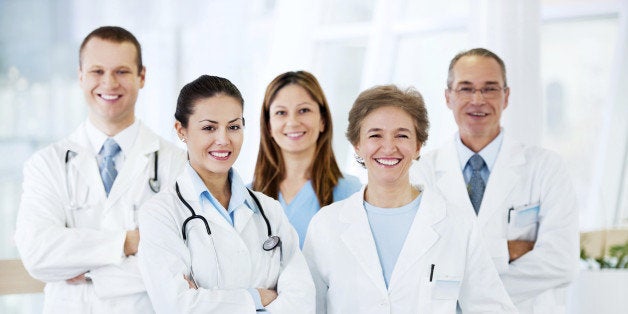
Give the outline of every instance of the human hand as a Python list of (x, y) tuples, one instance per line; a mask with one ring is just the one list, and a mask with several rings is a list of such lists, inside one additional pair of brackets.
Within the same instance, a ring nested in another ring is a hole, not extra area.
[(513, 262), (525, 254), (533, 249), (535, 242), (532, 241), (514, 240), (507, 241), (509, 254), (510, 259), (509, 262)]
[(258, 292), (259, 292), (262, 304), (265, 307), (276, 299), (278, 295), (276, 291), (275, 290), (267, 289), (257, 288)]
[(66, 280), (66, 283), (73, 285), (86, 284), (89, 282), (85, 276), (85, 273), (84, 273), (77, 276)]
[(188, 283), (190, 289), (198, 289), (197, 285), (196, 284), (191, 278), (192, 277), (189, 277), (185, 275), (183, 275), (184, 278)]
[(124, 252), (125, 256), (135, 255), (137, 253), (140, 237), (139, 231), (138, 229), (134, 229), (134, 230), (127, 231), (125, 240), (124, 245)]

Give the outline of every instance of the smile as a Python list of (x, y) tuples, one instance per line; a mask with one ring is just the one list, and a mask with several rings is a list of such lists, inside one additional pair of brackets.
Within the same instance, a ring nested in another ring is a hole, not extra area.
[(102, 99), (110, 101), (111, 100), (115, 100), (120, 98), (122, 96), (120, 95), (114, 95), (102, 94), (98, 94)]
[(225, 159), (229, 157), (231, 153), (232, 152), (210, 152), (209, 154), (214, 157), (218, 159)]
[(472, 112), (467, 114), (470, 114), (468, 115), (482, 117), (489, 115), (487, 113), (479, 112)]
[(393, 166), (397, 164), (401, 161), (401, 159), (393, 158), (376, 158), (375, 160), (380, 164), (388, 166)]
[(298, 138), (304, 135), (306, 133), (304, 132), (293, 132), (289, 133), (285, 133), (285, 135), (289, 138)]

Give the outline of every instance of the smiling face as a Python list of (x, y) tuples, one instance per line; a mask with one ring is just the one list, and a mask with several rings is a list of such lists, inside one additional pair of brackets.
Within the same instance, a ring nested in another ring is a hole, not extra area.
[(316, 149), (316, 145), (319, 135), (324, 129), (325, 125), (321, 116), (320, 109), (318, 103), (314, 101), (304, 88), (295, 84), (290, 84), (278, 91), (269, 108), (269, 114), (270, 134), (282, 151), (283, 155), (290, 154), (306, 154), (312, 157)]
[(499, 134), (501, 114), (508, 104), (509, 90), (506, 88), (500, 91), (494, 99), (487, 99), (478, 91), (470, 97), (463, 97), (455, 92), (463, 88), (479, 89), (486, 88), (505, 88), (501, 68), (493, 58), (478, 56), (466, 56), (458, 60), (453, 68), (453, 80), (451, 89), (446, 90), (445, 95), (448, 107), (452, 110), (463, 142), (468, 146), (469, 141), (479, 140), (487, 144)]
[(415, 126), (410, 115), (400, 108), (391, 106), (385, 106), (374, 110), (365, 117), (360, 126), (359, 140), (355, 147), (356, 154), (362, 158), (368, 171), (368, 178), (369, 184), (386, 185), (405, 184), (409, 183), (409, 169), (414, 159), (418, 158), (421, 145), (417, 139)]
[(129, 42), (118, 43), (94, 37), (84, 47), (81, 54), (81, 66), (79, 72), (79, 83), (89, 107), (89, 119), (100, 129), (110, 131), (108, 135), (114, 135), (134, 122), (134, 110), (139, 90), (144, 87), (145, 75), (145, 68), (138, 74), (137, 53), (135, 46)]
[(238, 157), (243, 141), (243, 121), (242, 117), (243, 111), (242, 104), (233, 97), (219, 94), (212, 97), (199, 99), (194, 103), (193, 112), (189, 117), (187, 127), (183, 127), (180, 121), (175, 121), (175, 127), (180, 138), (186, 142), (190, 164), (205, 182), (215, 176), (224, 178)]

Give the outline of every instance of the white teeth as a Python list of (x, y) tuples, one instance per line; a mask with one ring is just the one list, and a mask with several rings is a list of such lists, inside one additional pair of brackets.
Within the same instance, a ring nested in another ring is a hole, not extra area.
[(224, 158), (228, 156), (230, 154), (227, 152), (222, 153), (214, 152), (210, 152), (211, 155), (219, 158)]
[(296, 138), (303, 135), (306, 132), (294, 132), (292, 133), (286, 133), (286, 136), (290, 138)]
[(398, 164), (401, 161), (398, 159), (376, 159), (377, 162), (382, 164), (390, 166)]
[(120, 97), (117, 95), (112, 95), (102, 94), (100, 95), (103, 99), (108, 100), (114, 100)]
[(471, 115), (476, 116), (484, 116), (488, 115), (486, 113), (478, 112), (474, 112), (470, 113)]

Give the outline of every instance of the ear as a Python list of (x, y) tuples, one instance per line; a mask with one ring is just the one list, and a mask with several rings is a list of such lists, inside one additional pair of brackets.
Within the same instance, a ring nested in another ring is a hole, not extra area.
[(180, 140), (185, 141), (186, 138), (187, 140), (187, 130), (183, 126), (178, 120), (175, 120), (174, 126), (178, 136)]
[(445, 89), (444, 94), (446, 100), (446, 104), (449, 109), (453, 109), (453, 99), (451, 99), (451, 92), (453, 92), (449, 89)]
[(504, 102), (502, 110), (506, 109), (508, 105), (509, 101), (509, 98), (510, 88), (506, 88), (504, 92)]
[(144, 66), (143, 65), (142, 69), (139, 74), (140, 80), (140, 88), (143, 88), (145, 83), (146, 67)]
[(420, 156), (420, 151), (422, 147), (422, 144), (421, 143), (417, 143), (417, 148), (416, 152), (414, 156), (414, 160), (418, 160)]
[(325, 129), (325, 122), (323, 118), (321, 116), (320, 123), (320, 133), (323, 133)]

